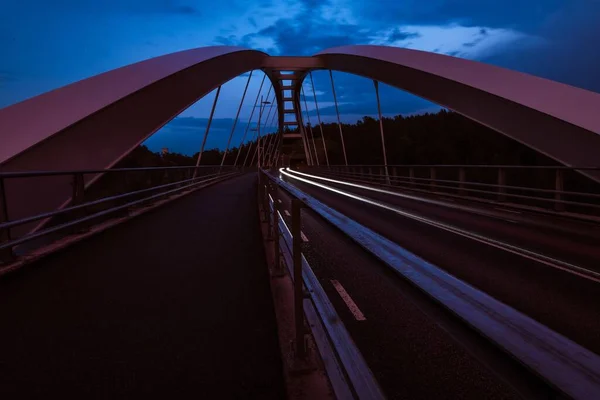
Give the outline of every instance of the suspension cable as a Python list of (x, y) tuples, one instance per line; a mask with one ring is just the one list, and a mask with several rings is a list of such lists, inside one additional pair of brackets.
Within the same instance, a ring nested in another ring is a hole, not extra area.
[(324, 135), (323, 126), (320, 116), (320, 114), (317, 100), (316, 95), (313, 78), (312, 76), (312, 72), (309, 72), (309, 75), (311, 83), (316, 110), (318, 122), (320, 129), (325, 155), (326, 161), (327, 166), (329, 166), (328, 152)]
[(254, 111), (258, 102), (266, 76), (266, 74), (265, 73), (261, 82), (258, 93), (257, 94), (256, 99), (249, 118), (248, 123), (245, 129), (244, 134), (240, 143), (239, 150), (236, 156), (235, 163), (234, 161), (234, 166), (237, 166), (237, 163), (241, 152), (241, 148), (246, 138), (248, 130), (250, 126)]
[(228, 140), (226, 148), (222, 158), (221, 164), (220, 166), (222, 167), (224, 163), (226, 157), (228, 153), (229, 148), (239, 117), (249, 85), (250, 81), (251, 80), (253, 71), (250, 71), (250, 73), (244, 89), (241, 101), (239, 106), (237, 112)]
[(303, 99), (305, 107), (309, 129), (311, 137), (315, 155), (315, 158), (317, 166), (319, 166), (319, 162), (317, 150), (315, 142), (314, 135), (312, 128), (312, 125), (310, 119), (309, 111), (307, 105), (306, 98), (303, 86), (302, 84), (301, 88), (301, 92)]
[(298, 130), (299, 134), (301, 135), (305, 156), (307, 156), (307, 162), (309, 166), (313, 166), (313, 159), (312, 152), (308, 138), (308, 135), (304, 126), (302, 110), (301, 104), (300, 93), (295, 93), (294, 100), (295, 105)]
[(334, 84), (332, 72), (330, 69), (329, 72), (331, 83), (335, 106), (338, 124), (340, 135), (342, 147), (345, 163), (346, 167), (348, 164), (345, 146), (343, 134), (342, 129), (339, 112)]
[[(252, 140), (250, 143), (250, 146), (248, 152), (247, 152), (244, 160), (243, 167), (245, 167), (249, 154), (250, 154), (252, 145), (251, 144), (252, 141), (256, 140), (258, 134), (256, 133), (255, 133)], [(261, 96), (260, 95), (260, 90), (253, 108), (252, 113), (253, 114), (258, 102), (258, 100)], [(267, 93), (267, 98), (270, 94), (270, 92), (272, 88), (273, 88), (271, 84)], [(263, 78), (263, 83), (266, 77), (266, 73)], [(250, 121), (247, 127), (247, 129), (248, 129), (250, 125)], [(260, 104), (260, 107), (262, 107), (262, 104)], [(262, 87), (262, 82), (261, 84), (261, 89)]]
[[(220, 85), (217, 89), (216, 96), (215, 96), (210, 115), (207, 125), (204, 137), (202, 143), (200, 151), (197, 158), (196, 167), (199, 166), (201, 159), (205, 146), (207, 138), (210, 128), (214, 114), (221, 88), (221, 86)], [(194, 177), (195, 179), (197, 172), (197, 168), (194, 170)]]
[(379, 92), (379, 83), (377, 80), (373, 80), (375, 88), (377, 103), (379, 120), (381, 139), (383, 155), (384, 165), (386, 177), (387, 182), (390, 183), (390, 179), (388, 171), (388, 166), (387, 159), (385, 142), (384, 135), (383, 123), (381, 110)]

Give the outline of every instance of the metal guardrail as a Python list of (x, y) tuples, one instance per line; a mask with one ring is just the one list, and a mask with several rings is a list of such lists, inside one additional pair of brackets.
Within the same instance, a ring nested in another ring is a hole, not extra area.
[[(304, 316), (313, 328), (313, 333), (324, 362), (331, 384), (338, 399), (385, 399), (384, 395), (368, 366), (350, 336), (301, 250), (301, 209), (305, 207), (303, 201), (292, 193), (288, 192), (292, 197), (291, 227), (287, 225), (279, 210), (277, 199), (277, 187), (283, 187), (278, 185), (276, 178), (263, 171), (259, 175), (267, 182), (259, 182), (259, 200), (264, 204), (262, 208), (266, 214), (261, 217), (269, 223), (269, 236), (274, 242), (276, 265), (280, 267), (279, 259), (284, 261), (294, 285), (295, 356), (299, 359), (306, 358)], [(327, 356), (328, 348), (334, 352), (333, 358)]]
[[(576, 399), (600, 398), (600, 357), (563, 336), (420, 258), (393, 242), (320, 202), (289, 183), (273, 177), (279, 186), (296, 197), (301, 198), (304, 204), (380, 260), (400, 276), (410, 282), (451, 312), (492, 343), (520, 362), (549, 385), (559, 395), (566, 396)], [(282, 174), (290, 178), (306, 182), (306, 178), (281, 170)]]
[[(600, 167), (528, 166), (500, 165), (387, 165), (357, 165), (351, 166), (310, 167), (311, 171), (325, 175), (341, 177), (358, 182), (371, 183), (387, 187), (470, 200), (538, 207), (555, 212), (571, 211), (585, 215), (600, 216), (600, 184), (596, 193), (572, 190), (565, 190), (565, 173), (572, 173), (582, 171), (598, 171)], [(512, 174), (513, 181), (519, 179), (518, 175), (526, 172), (542, 174), (546, 182), (552, 180), (553, 187), (538, 187), (509, 184), (508, 174)], [(467, 181), (467, 172), (471, 174), (478, 172), (485, 176), (476, 181)], [(450, 178), (457, 175), (458, 180)]]
[[(111, 217), (121, 212), (127, 213), (131, 208), (229, 177), (238, 173), (238, 169), (231, 167), (208, 166), (202, 167), (129, 168), (119, 169), (97, 170), (55, 171), (0, 173), (0, 263), (9, 263), (15, 258), (14, 249), (18, 246), (52, 234), (63, 233), (84, 233), (92, 223)], [(71, 176), (72, 196), (68, 206), (49, 211), (11, 220), (9, 216), (7, 204), (10, 199), (10, 192), (7, 188), (6, 182), (10, 180), (59, 176)], [(14, 228), (37, 223), (44, 224), (41, 228), (16, 237), (11, 232)], [(103, 177), (88, 188), (85, 187), (85, 175), (99, 175)], [(125, 175), (125, 185), (120, 185), (105, 179), (116, 175)], [(109, 189), (120, 193), (106, 195), (104, 186), (111, 183), (115, 186)], [(125, 191), (127, 186), (136, 190)], [(130, 175), (138, 175), (136, 180)]]

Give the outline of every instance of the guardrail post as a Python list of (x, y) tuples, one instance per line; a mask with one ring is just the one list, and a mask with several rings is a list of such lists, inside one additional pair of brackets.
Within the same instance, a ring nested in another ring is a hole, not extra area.
[(409, 169), (409, 178), (411, 187), (414, 187), (414, 169), (415, 168), (411, 167)]
[[(262, 192), (263, 212), (263, 222), (265, 222), (269, 223), (268, 204), (268, 189), (266, 183), (263, 182), (262, 187)], [(270, 225), (269, 227), (269, 233), (270, 231)]]
[(281, 234), (279, 228), (279, 215), (280, 205), (276, 194), (277, 190), (277, 186), (274, 186), (273, 195), (274, 204), (273, 205), (273, 226), (274, 248), (274, 257), (275, 267), (273, 273), (274, 276), (283, 276), (284, 272), (281, 261), (280, 250), (280, 240)]
[(379, 176), (378, 181), (384, 182), (383, 181), (385, 180), (385, 176), (384, 169), (385, 168), (381, 167), (379, 169)]
[(273, 189), (271, 183), (267, 182), (265, 186), (265, 201), (264, 206), (266, 206), (265, 211), (265, 217), (268, 225), (267, 234), (267, 240), (274, 240), (273, 234), (273, 230), (274, 220), (271, 219), (271, 212), (269, 195), (273, 194)]
[(435, 192), (436, 188), (436, 181), (435, 183), (436, 177), (436, 171), (435, 167), (430, 167), (430, 186), (431, 190)]
[[(0, 223), (7, 222), (8, 220), (8, 214), (7, 199), (4, 180), (3, 178), (0, 178)], [(0, 262), (4, 262), (7, 263), (13, 260), (14, 256), (12, 250), (12, 246), (4, 249), (0, 250)], [(10, 228), (5, 229), (0, 229), (0, 245), (7, 242), (11, 240), (10, 232)]]
[(501, 201), (505, 201), (506, 199), (506, 170), (502, 168), (498, 168), (498, 200)]
[(304, 326), (304, 317), (303, 302), (304, 298), (303, 287), (302, 269), (301, 246), (302, 241), (301, 236), (301, 210), (303, 203), (298, 199), (292, 199), (292, 219), (291, 230), (293, 241), (293, 263), (294, 285), (294, 309), (295, 331), (295, 356), (300, 359), (306, 358), (306, 350)]
[(465, 190), (466, 173), (465, 168), (461, 167), (459, 169), (459, 195), (465, 195)]
[(555, 202), (554, 206), (556, 211), (565, 211), (565, 206), (563, 202), (562, 193), (564, 190), (564, 171), (561, 169), (556, 169), (555, 182)]

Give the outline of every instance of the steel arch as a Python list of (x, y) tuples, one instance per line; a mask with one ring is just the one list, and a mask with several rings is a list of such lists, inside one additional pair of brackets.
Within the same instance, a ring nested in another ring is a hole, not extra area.
[[(217, 46), (183, 51), (151, 59), (117, 69), (83, 80), (0, 110), (0, 171), (80, 169), (98, 169), (110, 167), (136, 146), (183, 110), (216, 87), (242, 73), (255, 69), (263, 69), (278, 88), (279, 83), (270, 72), (280, 70), (296, 70), (301, 77), (309, 70), (328, 69), (347, 72), (377, 80), (412, 93), (460, 113), (569, 166), (598, 166), (597, 155), (600, 149), (600, 118), (596, 115), (600, 105), (599, 94), (529, 75), (473, 61), (420, 51), (380, 46), (344, 46), (325, 50), (312, 57), (271, 57), (264, 53), (239, 47)], [(45, 180), (37, 182), (8, 182), (7, 189), (16, 200), (8, 204), (11, 219), (61, 206), (70, 197), (68, 182)], [(591, 178), (600, 181), (600, 172), (588, 172)], [(284, 105), (279, 95), (278, 106)]]

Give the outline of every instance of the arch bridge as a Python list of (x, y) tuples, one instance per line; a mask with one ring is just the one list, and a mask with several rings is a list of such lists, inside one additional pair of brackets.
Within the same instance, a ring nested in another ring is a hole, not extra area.
[[(48, 396), (131, 398), (143, 395), (198, 395), (219, 398), (280, 398), (300, 387), (312, 387), (311, 398), (412, 398), (465, 397), (600, 398), (600, 305), (596, 300), (600, 294), (600, 192), (596, 186), (600, 181), (600, 94), (545, 79), (477, 62), (434, 53), (380, 46), (348, 46), (332, 48), (308, 57), (275, 56), (240, 47), (216, 46), (173, 53), (112, 70), (0, 109), (0, 336), (0, 395), (5, 398)], [(401, 89), (461, 114), (557, 161), (559, 166), (388, 165), (379, 100), (379, 82)], [(160, 168), (113, 168), (129, 153), (188, 107), (217, 90), (196, 165)], [(346, 150), (332, 70), (353, 74), (373, 80), (378, 109), (383, 165), (355, 165)], [(220, 164), (208, 165), (201, 160), (222, 85), (244, 73), (250, 73)], [(331, 166), (312, 75), (319, 70), (329, 71), (344, 164)], [(259, 70), (265, 73), (236, 156), (227, 157), (253, 72)], [(551, 179), (551, 187), (516, 186), (510, 179), (533, 171)], [(564, 182), (584, 176), (591, 189), (587, 192), (567, 189)], [(312, 125), (304, 86), (311, 85), (317, 122)], [(492, 181), (468, 181), (473, 169), (492, 171)], [(245, 142), (256, 108), (259, 119), (254, 140)], [(306, 167), (289, 169), (291, 157), (301, 157)], [(264, 134), (269, 120), (277, 120), (275, 134)], [(317, 382), (307, 386), (300, 376), (312, 373)]]

